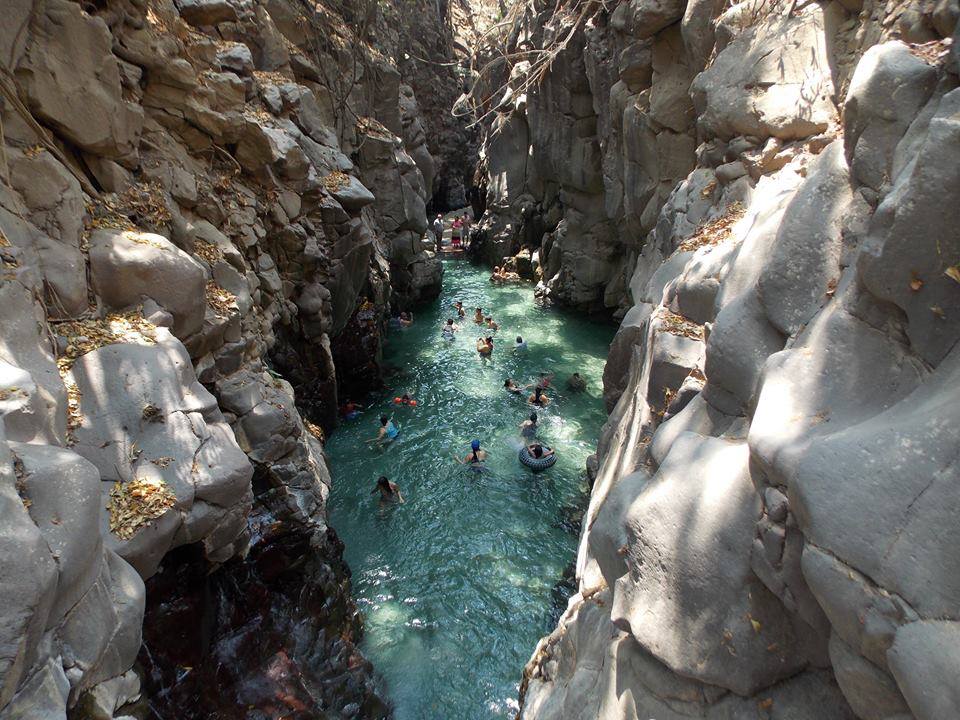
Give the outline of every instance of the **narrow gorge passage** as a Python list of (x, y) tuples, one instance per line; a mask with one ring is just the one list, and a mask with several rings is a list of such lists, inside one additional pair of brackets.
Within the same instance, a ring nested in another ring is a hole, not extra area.
[[(550, 629), (553, 589), (574, 555), (577, 537), (576, 517), (586, 500), (585, 460), (593, 451), (605, 415), (601, 396), (601, 375), (613, 324), (534, 305), (531, 285), (493, 286), (485, 270), (454, 259), (446, 262), (442, 296), (417, 312), (412, 328), (390, 330), (384, 360), (396, 368), (385, 397), (373, 403), (360, 418), (340, 427), (325, 446), (334, 480), (330, 522), (346, 545), (345, 556), (353, 572), (353, 594), (366, 619), (362, 649), (386, 682), (397, 720), (444, 717), (470, 719), (511, 717), (515, 714), (519, 671), (540, 636)], [(542, 370), (556, 372), (551, 406), (540, 412), (541, 438), (558, 451), (556, 466), (536, 475), (520, 465), (516, 454), (521, 442), (516, 426), (531, 412), (525, 398), (507, 393), (502, 386), (508, 376), (526, 385)], [(481, 360), (473, 347), (479, 332), (468, 316), (454, 342), (441, 341), (439, 329), (457, 299), (470, 309), (480, 306), (500, 323), (491, 360)], [(406, 503), (382, 507), (370, 492), (381, 473), (400, 484)], [(398, 440), (382, 449), (369, 449), (381, 413), (392, 415), (402, 428)], [(476, 437), (489, 454), (488, 470), (479, 474), (453, 461), (452, 453), (465, 454)], [(565, 388), (566, 377), (578, 371), (589, 383), (586, 393), (572, 393)], [(393, 398), (407, 392), (419, 402), (416, 408), (396, 407)], [(516, 352), (510, 347), (519, 333), (530, 344), (527, 352)]]

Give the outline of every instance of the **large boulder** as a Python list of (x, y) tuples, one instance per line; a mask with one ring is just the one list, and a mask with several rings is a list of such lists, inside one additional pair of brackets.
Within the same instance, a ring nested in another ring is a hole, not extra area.
[(823, 11), (819, 5), (808, 5), (795, 16), (781, 15), (775, 10), (745, 29), (717, 55), (712, 64), (694, 79), (691, 92), (698, 115), (698, 126), (705, 137), (728, 139), (737, 135), (749, 135), (762, 138), (771, 136), (786, 139), (804, 138), (825, 131), (837, 113), (832, 98), (834, 91)]
[(121, 309), (140, 304), (147, 298), (151, 298), (173, 315), (173, 331), (178, 337), (185, 338), (199, 330), (202, 326), (206, 306), (205, 293), (206, 279), (203, 265), (162, 236), (134, 231), (98, 230), (91, 235), (89, 257), (94, 290), (110, 308)]
[[(161, 327), (154, 346), (129, 343), (107, 345), (77, 358), (70, 373), (81, 395), (79, 427), (75, 428), (76, 450), (101, 470), (104, 500), (115, 482), (126, 483), (137, 477), (167, 487), (175, 500), (170, 508), (125, 537), (104, 529), (107, 545), (127, 560), (145, 577), (151, 576), (166, 551), (183, 544), (201, 541), (211, 559), (225, 559), (244, 543), (245, 515), (249, 508), (252, 467), (235, 440), (212, 395), (198, 382), (185, 347)], [(102, 511), (102, 522), (106, 526), (107, 512)]]
[(897, 632), (896, 638), (888, 654), (891, 670), (913, 713), (920, 720), (930, 720), (960, 716), (960, 692), (955, 681), (960, 675), (960, 624), (954, 621), (922, 621), (906, 625)]
[(937, 80), (936, 69), (912, 54), (903, 42), (889, 42), (870, 48), (859, 62), (852, 78), (843, 110), (844, 138), (847, 158), (851, 165), (854, 178), (860, 183), (879, 191), (890, 181), (894, 150), (911, 122), (932, 94)]
[(0, 709), (8, 703), (38, 657), (40, 642), (46, 628), (56, 593), (58, 570), (42, 532), (32, 520), (25, 503), (18, 490), (14, 461), (4, 437), (2, 421), (0, 421), (0, 517), (4, 518), (0, 526)]
[(237, 21), (238, 17), (236, 9), (230, 0), (176, 0), (181, 17), (187, 22), (195, 26), (204, 26), (213, 25), (223, 22)]
[(748, 472), (749, 453), (746, 444), (686, 433), (677, 438), (658, 473), (645, 485), (627, 513), (627, 574), (616, 581), (612, 616), (615, 624), (629, 631), (644, 647), (676, 673), (747, 695), (793, 674), (806, 664), (802, 643), (781, 603), (762, 585), (750, 568), (751, 545), (761, 504)]
[[(960, 235), (944, 229), (960, 227), (960, 92), (960, 88), (943, 95), (913, 162), (908, 163), (895, 179), (891, 190), (873, 216), (859, 266), (861, 280), (868, 290), (882, 300), (895, 304), (907, 315), (906, 333), (917, 353), (932, 366), (940, 363), (960, 337), (960, 314), (957, 310), (960, 288), (956, 273), (960, 254)], [(954, 275), (946, 274), (952, 266)]]
[(32, 17), (30, 46), (14, 72), (32, 111), (66, 139), (91, 154), (111, 158), (122, 158), (135, 153), (143, 123), (143, 109), (124, 100), (118, 60), (113, 54), (111, 33), (103, 19), (87, 13), (76, 3), (65, 0), (43, 0)]

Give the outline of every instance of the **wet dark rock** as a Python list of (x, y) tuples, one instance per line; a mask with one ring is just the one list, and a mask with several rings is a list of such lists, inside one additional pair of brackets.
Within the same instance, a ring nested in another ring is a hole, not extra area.
[(139, 659), (144, 671), (144, 686), (149, 696), (152, 719), (200, 717), (221, 720), (260, 718), (295, 720), (350, 717), (385, 718), (391, 713), (376, 688), (371, 665), (354, 646), (361, 636), (360, 615), (349, 596), (350, 573), (341, 556), (343, 547), (333, 530), (289, 519), (279, 520), (260, 504), (250, 521), (254, 538), (248, 558), (230, 562), (212, 572), (194, 545), (168, 555), (161, 570), (149, 581), (143, 645)]

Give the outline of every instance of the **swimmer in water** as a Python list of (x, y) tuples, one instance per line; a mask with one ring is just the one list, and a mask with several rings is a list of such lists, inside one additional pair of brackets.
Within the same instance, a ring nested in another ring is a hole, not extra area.
[(497, 331), (499, 329), (499, 325), (494, 321), (492, 317), (489, 316), (485, 318), (485, 323), (487, 328), (493, 331)]
[(515, 341), (514, 348), (515, 351), (524, 351), (528, 349), (528, 345), (526, 341), (523, 340), (522, 336), (517, 336)]
[(441, 326), (441, 332), (444, 338), (449, 339), (453, 339), (455, 333), (460, 329), (458, 325), (454, 323), (453, 318), (448, 318), (446, 323)]
[(367, 442), (378, 442), (382, 444), (393, 441), (399, 434), (399, 428), (386, 415), (380, 416), (380, 426), (377, 436)]
[(475, 313), (473, 321), (477, 324), (483, 324), (485, 318), (481, 307), (475, 308)]
[(538, 430), (538, 417), (535, 411), (529, 415), (531, 416), (519, 424), (520, 434), (524, 437), (532, 439), (536, 434)]
[(527, 446), (528, 453), (535, 459), (542, 459), (555, 454), (552, 448), (545, 448), (541, 443), (533, 443)]
[(363, 407), (362, 405), (354, 402), (348, 398), (340, 409), (341, 415), (349, 419), (351, 419), (356, 416)]
[(476, 467), (480, 467), (487, 457), (487, 453), (481, 449), (480, 440), (474, 439), (471, 443), (471, 452), (458, 462)]
[(488, 356), (492, 354), (493, 348), (493, 337), (481, 338), (483, 337), (477, 339), (476, 348), (477, 352), (482, 356)]
[(507, 378), (504, 383), (504, 388), (509, 392), (513, 394), (520, 394), (522, 389), (521, 387), (514, 382), (511, 378)]
[(458, 317), (464, 318), (466, 314), (463, 305), (463, 301), (458, 301), (454, 303), (454, 307), (457, 311)]
[(374, 489), (370, 494), (380, 493), (380, 502), (396, 502), (401, 504), (405, 502), (398, 485), (393, 482), (388, 480), (386, 476), (380, 476)]
[(582, 392), (586, 390), (586, 382), (577, 371), (570, 376), (567, 381), (567, 388), (574, 392)]
[(406, 312), (400, 312), (399, 322), (402, 327), (410, 327), (413, 323), (412, 313)]
[(551, 401), (544, 393), (542, 388), (538, 386), (534, 389), (534, 394), (529, 396), (528, 403), (541, 407), (546, 407)]

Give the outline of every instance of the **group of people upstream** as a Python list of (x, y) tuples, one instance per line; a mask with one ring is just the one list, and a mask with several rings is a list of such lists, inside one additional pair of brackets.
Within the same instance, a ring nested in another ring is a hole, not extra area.
[[(532, 412), (517, 426), (523, 441), (518, 453), (518, 461), (535, 472), (550, 468), (557, 460), (556, 451), (539, 440), (539, 416), (537, 410), (547, 408), (552, 401), (549, 395), (556, 374), (542, 370), (533, 382), (522, 386), (509, 376), (504, 380), (503, 389), (512, 395), (526, 397), (526, 402)], [(482, 331), (476, 342), (476, 350), (480, 357), (489, 359), (494, 352), (494, 337), (500, 327), (491, 314), (485, 313), (482, 307), (475, 307), (472, 320)], [(443, 339), (454, 340), (456, 335), (467, 322), (467, 312), (461, 300), (452, 305), (457, 316), (448, 318), (441, 325), (440, 332)], [(382, 445), (395, 441), (401, 432), (401, 426), (386, 414), (380, 416), (376, 436), (366, 442)], [(465, 455), (455, 455), (456, 461), (478, 471), (484, 469), (489, 454), (481, 446), (480, 439), (474, 439)], [(400, 489), (395, 483), (381, 476), (371, 494), (379, 494), (381, 501), (404, 502)], [(341, 415), (350, 421), (361, 415), (362, 406), (348, 399), (341, 409)], [(586, 391), (586, 381), (576, 371), (567, 380), (567, 389), (572, 392)], [(394, 398), (394, 404), (398, 406), (417, 407), (417, 402), (408, 393)], [(528, 343), (519, 334), (510, 345), (515, 353), (526, 352)], [(403, 328), (413, 323), (412, 313), (401, 313), (398, 324)]]
[[(460, 215), (455, 215), (450, 223), (451, 235), (451, 249), (455, 251), (465, 248), (469, 241), (471, 222), (470, 216), (465, 212)], [(431, 230), (434, 236), (436, 251), (441, 252), (443, 245), (443, 237), (446, 225), (442, 214), (438, 214), (431, 225)]]

